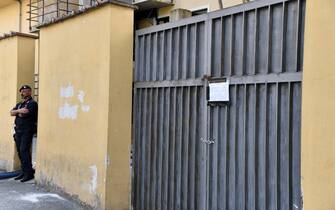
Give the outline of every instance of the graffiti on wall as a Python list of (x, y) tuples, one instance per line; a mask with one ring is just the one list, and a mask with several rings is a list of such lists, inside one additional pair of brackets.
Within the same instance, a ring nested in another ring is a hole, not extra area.
[[(82, 90), (78, 90), (76, 93), (74, 86), (70, 84), (68, 84), (68, 85), (64, 87), (60, 87), (60, 96), (63, 100), (63, 104), (59, 107), (58, 111), (58, 115), (60, 119), (68, 119), (73, 120), (77, 119), (78, 113), (79, 112), (89, 112), (90, 110), (90, 106), (86, 104), (85, 103), (85, 92)], [(76, 96), (76, 103), (70, 103), (69, 100), (75, 98)]]

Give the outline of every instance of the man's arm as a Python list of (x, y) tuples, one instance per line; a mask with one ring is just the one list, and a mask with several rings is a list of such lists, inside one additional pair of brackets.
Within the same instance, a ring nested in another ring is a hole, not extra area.
[(26, 108), (20, 108), (22, 109), (15, 110), (11, 110), (10, 113), (11, 116), (17, 116), (19, 114), (25, 114), (29, 112), (30, 111)]
[(25, 114), (29, 112), (30, 111), (26, 108), (24, 108), (18, 109), (18, 104), (10, 111), (10, 115), (12, 116), (16, 116), (20, 114)]

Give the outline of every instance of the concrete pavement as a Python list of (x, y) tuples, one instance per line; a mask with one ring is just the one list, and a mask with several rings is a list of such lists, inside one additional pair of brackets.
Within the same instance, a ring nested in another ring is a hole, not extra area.
[(61, 195), (54, 193), (49, 192), (35, 185), (33, 180), (26, 183), (23, 183), (10, 179), (8, 180), (0, 180), (0, 210), (87, 210), (87, 209)]

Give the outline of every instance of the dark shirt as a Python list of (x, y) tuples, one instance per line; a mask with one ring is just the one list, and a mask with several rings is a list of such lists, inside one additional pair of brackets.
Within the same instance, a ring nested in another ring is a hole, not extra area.
[(15, 130), (32, 129), (36, 130), (37, 126), (38, 106), (37, 102), (31, 98), (23, 102), (18, 103), (13, 109), (13, 110), (17, 110), (22, 108), (26, 108), (30, 111), (28, 113), (24, 114), (16, 115), (15, 122)]

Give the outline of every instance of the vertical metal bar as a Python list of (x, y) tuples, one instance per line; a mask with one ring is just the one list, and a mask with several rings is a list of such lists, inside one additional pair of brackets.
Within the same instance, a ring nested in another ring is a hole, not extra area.
[(157, 182), (157, 174), (158, 168), (157, 164), (158, 160), (158, 156), (159, 154), (157, 153), (158, 147), (158, 130), (157, 132), (158, 126), (158, 111), (159, 97), (158, 99), (160, 89), (156, 87), (153, 91), (153, 106), (152, 111), (153, 115), (152, 120), (151, 143), (151, 156), (150, 161), (151, 165), (150, 176), (150, 199), (149, 197), (150, 203), (150, 209), (155, 209), (156, 204), (156, 200), (157, 192), (156, 194)]
[(179, 26), (176, 30), (177, 30), (177, 35), (174, 41), (175, 41), (176, 45), (175, 52), (174, 51), (175, 56), (174, 59), (175, 57), (174, 64), (175, 62), (175, 67), (173, 71), (172, 78), (176, 80), (182, 79), (181, 78), (182, 74), (181, 73), (181, 67), (180, 63), (181, 59), (180, 60), (181, 55), (180, 51), (181, 47), (181, 45), (180, 41), (181, 37), (180, 33), (181, 29)]
[(188, 25), (184, 26), (183, 25), (182, 36), (181, 34), (182, 40), (181, 46), (182, 50), (181, 56), (182, 60), (182, 64), (181, 68), (182, 70), (181, 77), (182, 79), (186, 79), (187, 77), (187, 71), (188, 65), (187, 67), (188, 53), (188, 47), (187, 49), (188, 43)]
[(293, 197), (291, 205), (292, 209), (302, 209), (301, 180), (301, 81), (296, 83), (292, 83), (292, 88), (291, 86), (292, 92), (292, 103), (291, 130), (291, 137), (292, 147), (291, 151), (292, 159), (291, 165), (292, 163), (291, 172), (292, 183), (291, 185), (293, 193)]
[(151, 77), (150, 81), (154, 81), (158, 80), (157, 76), (158, 70), (158, 61), (157, 63), (158, 59), (158, 32), (156, 32), (152, 35), (154, 36), (153, 40), (152, 49), (153, 47), (152, 51), (153, 49), (153, 54), (151, 59), (153, 60), (152, 65), (152, 73), (150, 79)]
[(289, 82), (288, 84), (287, 97), (287, 108), (288, 106), (287, 115), (287, 121), (288, 121), (286, 126), (287, 128), (287, 135), (284, 137), (287, 138), (288, 146), (287, 144), (288, 150), (288, 170), (286, 174), (287, 174), (288, 178), (288, 188), (287, 190), (289, 193), (287, 197), (288, 197), (288, 202), (289, 208), (293, 209), (292, 208), (293, 200), (293, 195), (292, 186), (293, 184), (291, 175), (292, 171), (292, 161), (293, 163), (292, 154), (292, 128), (291, 122), (292, 123), (291, 117), (292, 119), (292, 102), (293, 102), (291, 93), (292, 89), (291, 87), (292, 83)]
[(243, 131), (242, 139), (243, 141), (241, 145), (243, 147), (241, 150), (243, 154), (240, 160), (244, 162), (240, 164), (243, 166), (240, 166), (242, 171), (240, 171), (242, 179), (241, 181), (242, 181), (240, 189), (242, 191), (241, 206), (243, 209), (246, 205), (246, 199), (247, 191), (248, 185), (247, 187), (248, 173), (247, 167), (248, 161), (247, 163), (248, 158), (248, 154), (247, 135), (247, 129), (248, 115), (247, 111), (248, 111), (247, 107), (248, 97), (247, 93), (248, 89), (248, 85), (246, 84), (244, 85), (243, 106), (243, 128), (242, 133)]
[(153, 62), (152, 55), (152, 40), (151, 42), (152, 38), (152, 34), (147, 34), (149, 35), (146, 35), (147, 40), (146, 45), (147, 45), (146, 58), (146, 70), (145, 79), (143, 80), (147, 81), (150, 81), (152, 70), (152, 60)]
[(29, 30), (33, 29), (32, 28), (31, 24), (32, 20), (32, 1), (30, 0), (29, 3)]
[(178, 122), (176, 140), (176, 153), (177, 151), (176, 160), (176, 173), (175, 171), (176, 176), (175, 181), (176, 179), (175, 198), (175, 210), (180, 210), (181, 208), (182, 182), (182, 174), (183, 176), (182, 170), (183, 172), (182, 166), (183, 158), (182, 160), (183, 154), (182, 155), (183, 149), (183, 141), (185, 141), (184, 137), (183, 139), (183, 134), (185, 129), (184, 122), (183, 124), (185, 114), (184, 111), (185, 98), (184, 92), (185, 88), (184, 87), (179, 89), (179, 104), (178, 102), (179, 111), (177, 114)]
[(286, 67), (286, 59), (285, 55), (286, 47), (286, 40), (287, 22), (287, 18), (286, 11), (287, 3), (285, 2), (283, 2), (283, 13), (282, 20), (283, 18), (282, 33), (282, 41), (281, 58), (281, 72), (283, 73), (287, 71), (289, 70), (285, 69)]
[[(194, 33), (192, 33), (191, 27), (190, 31), (190, 38), (193, 34), (193, 39), (191, 37), (191, 41), (193, 48), (191, 47), (191, 59), (190, 57), (191, 63), (191, 67), (190, 78), (195, 78), (196, 76), (196, 52), (198, 47), (197, 44), (197, 32), (196, 34), (197, 29), (197, 25), (195, 22), (194, 27)], [(190, 26), (192, 26), (191, 24)]]
[(142, 116), (143, 111), (142, 108), (143, 98), (145, 97), (142, 97), (143, 93), (143, 89), (136, 89), (134, 95), (135, 93), (135, 98), (136, 97), (138, 93), (137, 112), (136, 114), (137, 118), (136, 120), (137, 124), (135, 124), (137, 127), (134, 126), (136, 131), (135, 136), (135, 149), (134, 154), (135, 160), (134, 162), (135, 164), (134, 168), (135, 172), (136, 186), (135, 199), (136, 197), (135, 204), (135, 208), (140, 208), (141, 198), (141, 168), (142, 162), (140, 156), (142, 153), (141, 149), (141, 145), (142, 139), (141, 140), (142, 126), (142, 120), (143, 114)]
[(264, 157), (264, 161), (263, 172), (264, 178), (263, 176), (264, 182), (263, 190), (264, 192), (264, 208), (267, 209), (268, 205), (268, 198), (267, 187), (269, 184), (267, 169), (268, 162), (266, 152), (267, 154), (268, 148), (268, 141), (267, 143), (268, 137), (268, 108), (269, 110), (268, 103), (268, 88), (269, 84), (267, 83), (265, 83), (265, 91), (264, 98), (265, 102), (264, 107), (264, 119), (265, 123), (264, 128), (264, 137), (263, 141), (264, 145), (263, 144)]
[(234, 85), (234, 105), (233, 103), (234, 109), (234, 115), (231, 117), (235, 120), (233, 121), (232, 138), (232, 150), (231, 161), (232, 167), (231, 178), (232, 193), (231, 191), (232, 196), (231, 201), (231, 207), (233, 207), (229, 210), (237, 209), (238, 188), (237, 183), (237, 175), (238, 167), (237, 169), (238, 151), (238, 146), (239, 146), (237, 141), (238, 137), (238, 121), (239, 123), (238, 114), (238, 85)]
[(296, 72), (298, 72), (300, 70), (298, 64), (299, 64), (298, 59), (299, 61), (299, 39), (300, 29), (299, 31), (300, 27), (300, 12), (301, 4), (300, 0), (297, 0), (297, 12), (296, 33), (296, 38), (295, 42), (296, 41), (295, 45), (296, 55), (295, 62)]
[(147, 123), (146, 129), (147, 129), (145, 137), (146, 139), (146, 143), (145, 147), (146, 147), (145, 159), (146, 163), (145, 174), (145, 209), (150, 209), (151, 198), (150, 197), (150, 193), (151, 175), (150, 177), (152, 164), (151, 161), (151, 155), (152, 136), (152, 128), (153, 102), (153, 88), (150, 88), (149, 91), (148, 104)]
[[(68, 15), (69, 11), (69, 0), (67, 0), (66, 3), (66, 10), (68, 11), (66, 11)], [(80, 9), (80, 8), (79, 7), (79, 9)]]
[(268, 33), (267, 34), (268, 38), (267, 42), (268, 40), (267, 53), (267, 63), (266, 70), (265, 74), (267, 74), (271, 72), (271, 58), (272, 60), (271, 55), (271, 48), (272, 40), (271, 42), (272, 36), (272, 17), (271, 12), (272, 8), (270, 4), (268, 7), (268, 21), (267, 25), (268, 29)]
[(57, 9), (56, 13), (58, 19), (59, 16), (59, 0), (56, 0), (56, 11)]
[(225, 141), (222, 141), (222, 146), (223, 150), (222, 155), (223, 156), (222, 160), (222, 164), (223, 166), (221, 172), (222, 172), (220, 177), (223, 179), (222, 184), (218, 190), (222, 190), (222, 196), (220, 196), (223, 200), (219, 199), (221, 205), (219, 205), (219, 209), (227, 209), (228, 205), (228, 198), (229, 200), (228, 194), (229, 196), (228, 189), (229, 191), (228, 184), (228, 178), (229, 174), (228, 167), (229, 162), (228, 150), (228, 146), (229, 128), (228, 123), (229, 125), (229, 107), (225, 105), (224, 112), (224, 121), (223, 125), (224, 129), (223, 130), (222, 137)]
[[(260, 154), (259, 143), (259, 133), (261, 125), (259, 122), (260, 122), (259, 117), (259, 112), (260, 100), (258, 100), (260, 94), (258, 94), (259, 92), (259, 85), (255, 84), (255, 99), (254, 106), (255, 104), (254, 117), (254, 130), (255, 150), (254, 148), (255, 154), (255, 162), (257, 162), (259, 164), (260, 157), (259, 159)], [(253, 209), (258, 209), (259, 207), (259, 191), (260, 193), (259, 186), (259, 177), (260, 175), (259, 170), (259, 166), (258, 168), (256, 164), (254, 166), (255, 180), (254, 199), (255, 205), (254, 203), (255, 208)]]
[(141, 41), (140, 56), (139, 54), (140, 58), (140, 64), (141, 64), (139, 68), (139, 76), (138, 81), (144, 81), (145, 79), (145, 65), (146, 61), (145, 59), (146, 47), (147, 47), (145, 39), (145, 35), (144, 35), (140, 37)]
[(42, 0), (42, 23), (44, 23), (44, 19), (45, 9), (45, 0)]
[(249, 165), (250, 169), (250, 182), (248, 183), (250, 196), (250, 209), (248, 210), (256, 210), (257, 203), (256, 197), (257, 189), (257, 164), (256, 164), (258, 153), (257, 146), (256, 146), (258, 126), (257, 112), (258, 104), (257, 84), (254, 84), (254, 97), (250, 95), (250, 99), (254, 98), (253, 99), (252, 110), (252, 119), (254, 119), (249, 122), (253, 124), (253, 135), (251, 136), (252, 142), (252, 146), (250, 149), (251, 158), (249, 160), (251, 164)]
[(170, 35), (171, 36), (167, 36), (168, 41), (167, 46), (168, 44), (167, 49), (167, 63), (166, 76), (166, 80), (171, 80), (172, 76), (172, 66), (173, 60), (172, 55), (173, 37), (172, 39), (173, 35), (173, 29), (169, 29), (167, 32), (169, 33), (166, 35)]
[(165, 31), (162, 32), (161, 43), (161, 49), (162, 47), (161, 53), (162, 53), (160, 61), (161, 63), (161, 68), (160, 75), (159, 79), (162, 80), (164, 80), (166, 77), (166, 62), (167, 64), (166, 59), (166, 44), (165, 46), (166, 40)]
[(138, 80), (139, 80), (139, 74), (140, 68), (139, 68), (141, 63), (140, 62), (140, 46), (139, 37), (137, 34), (135, 37), (135, 71), (133, 75), (133, 80), (134, 82)]
[(281, 83), (280, 94), (280, 101), (279, 105), (280, 111), (280, 115), (279, 137), (280, 143), (278, 152), (279, 156), (278, 158), (280, 162), (279, 164), (280, 168), (278, 174), (279, 178), (278, 183), (279, 188), (278, 193), (278, 210), (282, 210), (291, 209), (289, 204), (290, 196), (290, 184), (289, 186), (290, 165), (289, 160), (290, 154), (289, 150), (290, 146), (290, 140), (289, 142), (290, 137), (289, 132), (290, 128), (290, 98), (289, 100), (290, 95), (289, 90), (290, 92), (290, 82), (286, 83)]
[(245, 161), (244, 163), (245, 157), (245, 144), (244, 140), (245, 130), (245, 94), (245, 86), (247, 85), (243, 84), (245, 85), (238, 85), (236, 86), (237, 90), (236, 107), (237, 111), (236, 116), (236, 168), (236, 198), (235, 196), (236, 202), (236, 209), (243, 209), (245, 206)]
[(254, 26), (255, 24), (254, 33), (254, 64), (253, 75), (256, 75), (257, 73), (258, 64), (257, 59), (257, 55), (258, 49), (257, 51), (258, 33), (258, 10), (256, 7), (255, 12), (255, 22)]
[(286, 44), (285, 42), (286, 26), (286, 3), (284, 0), (283, 4), (282, 17), (282, 32), (281, 37), (282, 35), (281, 46), (281, 59), (280, 63), (281, 67), (280, 68), (280, 72), (282, 73), (286, 71), (284, 68), (285, 68), (285, 48)]
[[(219, 27), (220, 25), (221, 29), (217, 31), (220, 33), (216, 35), (220, 38), (218, 38), (218, 42), (217, 44), (219, 47), (220, 51), (218, 63), (218, 76), (224, 76), (223, 62), (224, 56), (224, 21), (223, 17), (220, 18), (220, 22)], [(215, 72), (215, 69), (210, 70), (213, 72)], [(210, 45), (213, 46), (213, 45), (214, 44)]]
[(231, 17), (231, 26), (230, 43), (230, 48), (229, 46), (230, 52), (230, 56), (229, 54), (230, 58), (229, 57), (230, 66), (229, 71), (230, 71), (228, 76), (233, 76), (233, 71), (234, 65), (233, 61), (234, 61), (233, 57), (234, 49), (233, 50), (234, 46), (234, 29), (235, 31), (234, 22), (234, 15), (229, 16)]
[(168, 209), (173, 209), (174, 207), (175, 200), (174, 199), (174, 191), (175, 185), (174, 187), (175, 169), (175, 151), (176, 131), (176, 121), (177, 112), (176, 114), (177, 106), (177, 87), (174, 87), (171, 101), (172, 105), (171, 110), (172, 118), (170, 121), (170, 132), (169, 145), (169, 156), (170, 154), (169, 161), (169, 180), (168, 201)]
[(168, 199), (168, 191), (169, 181), (168, 183), (169, 177), (169, 153), (170, 147), (169, 149), (170, 135), (170, 125), (171, 105), (171, 88), (169, 87), (165, 96), (165, 110), (164, 114), (166, 118), (165, 117), (164, 126), (164, 135), (163, 144), (164, 148), (163, 165), (164, 165), (163, 172), (163, 180), (166, 180), (163, 182), (163, 186), (162, 190), (163, 194), (162, 207), (163, 210), (169, 210), (168, 205), (169, 200)]
[(196, 139), (199, 143), (198, 144), (197, 158), (198, 164), (198, 172), (197, 170), (198, 178), (198, 182), (196, 194), (197, 208), (198, 209), (206, 209), (206, 199), (207, 201), (206, 192), (206, 187), (207, 189), (206, 180), (206, 166), (207, 166), (206, 162), (207, 158), (206, 149), (207, 149), (205, 144), (201, 143), (200, 139), (207, 136), (207, 121), (206, 123), (207, 117), (206, 105), (207, 106), (205, 99), (206, 93), (206, 89), (201, 88), (203, 89), (200, 92), (199, 103), (200, 107), (199, 108), (200, 116), (199, 123), (201, 127), (200, 128), (200, 132)]
[(245, 11), (243, 11), (243, 15), (242, 32), (242, 71), (241, 76), (247, 74), (246, 69), (245, 71), (246, 59), (246, 52), (245, 47), (246, 49), (245, 45), (246, 41), (246, 15)]
[(141, 209), (144, 209), (145, 207), (145, 194), (146, 168), (146, 146), (147, 134), (146, 129), (147, 131), (147, 127), (148, 103), (148, 89), (144, 89), (144, 97), (143, 110), (142, 125), (141, 140), (141, 158), (142, 162), (141, 173), (140, 178), (141, 176), (141, 187), (140, 185), (141, 194), (140, 203)]
[(139, 127), (137, 120), (138, 118), (138, 94), (137, 89), (134, 89), (133, 92), (132, 116), (132, 120), (133, 124), (132, 125), (131, 148), (131, 185), (132, 189), (131, 194), (131, 205), (134, 207), (136, 203), (137, 202), (133, 199), (136, 197), (136, 193), (137, 189), (136, 184), (135, 177), (137, 177), (136, 171), (137, 163), (136, 164), (137, 158), (136, 159), (137, 149), (137, 139), (136, 137), (137, 133), (137, 129), (135, 128)]
[(188, 209), (196, 209), (196, 201), (195, 197), (196, 197), (195, 193), (196, 189), (196, 159), (197, 161), (196, 154), (196, 147), (199, 143), (199, 141), (196, 134), (198, 129), (197, 125), (199, 120), (198, 119), (197, 115), (198, 105), (198, 99), (200, 95), (198, 93), (200, 89), (198, 87), (194, 87), (192, 93), (191, 97), (192, 101), (190, 108), (191, 115), (190, 126), (191, 126), (190, 131), (190, 150), (189, 157), (190, 155), (189, 174), (188, 172), (189, 180), (189, 184), (188, 182), (189, 190)]
[(187, 202), (189, 198), (188, 193), (189, 195), (188, 189), (189, 171), (188, 169), (190, 161), (191, 160), (189, 155), (190, 147), (190, 134), (191, 128), (190, 130), (191, 120), (192, 120), (190, 116), (190, 99), (191, 95), (190, 94), (191, 88), (187, 86), (184, 107), (184, 113), (182, 123), (183, 121), (183, 137), (182, 164), (182, 176), (181, 185), (182, 183), (181, 189), (182, 187), (181, 194), (181, 209), (186, 210), (188, 209)]
[(157, 122), (158, 124), (158, 149), (157, 154), (158, 158), (157, 163), (157, 176), (156, 197), (156, 205), (154, 209), (162, 209), (162, 196), (163, 184), (165, 180), (163, 181), (163, 154), (163, 147), (164, 141), (163, 143), (164, 137), (164, 120), (165, 122), (164, 115), (164, 108), (165, 103), (164, 102), (165, 92), (166, 88), (161, 88), (159, 94), (158, 92), (159, 98), (159, 109), (157, 114), (158, 116)]
[[(205, 54), (205, 75), (210, 75), (211, 73), (211, 64), (212, 62), (211, 57), (212, 35), (212, 19), (207, 19), (205, 23), (206, 28), (205, 39), (206, 41), (204, 42), (206, 51)], [(210, 127), (209, 126), (211, 121), (209, 112), (210, 114), (210, 109), (207, 105), (206, 93), (207, 87), (207, 82), (205, 82), (203, 88), (204, 92), (203, 103), (204, 112), (203, 133), (203, 138), (205, 139), (209, 139), (211, 134), (209, 132)], [(209, 187), (209, 148), (207, 144), (201, 144), (204, 146), (205, 152), (204, 156), (205, 160), (204, 165), (205, 163), (206, 173), (203, 174), (205, 182), (205, 186), (201, 188), (208, 189)], [(209, 190), (205, 191), (203, 195), (204, 196), (206, 196), (205, 202), (204, 206), (200, 205), (200, 209), (209, 209)]]

